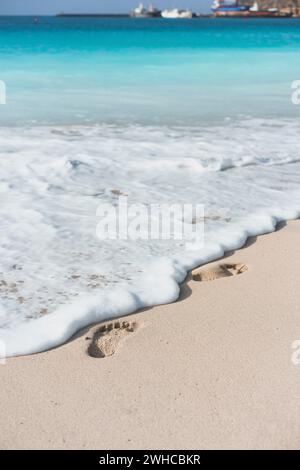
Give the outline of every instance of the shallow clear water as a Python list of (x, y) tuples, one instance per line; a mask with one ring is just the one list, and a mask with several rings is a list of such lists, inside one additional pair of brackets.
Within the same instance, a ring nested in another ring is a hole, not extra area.
[[(4, 340), (9, 355), (38, 351), (62, 343), (80, 327), (92, 322), (130, 312), (140, 307), (173, 300), (178, 296), (178, 284), (192, 267), (222, 255), (224, 251), (242, 246), (248, 236), (273, 230), (278, 220), (299, 216), (300, 210), (300, 107), (291, 103), (291, 83), (300, 78), (300, 23), (296, 20), (158, 20), (41, 18), (37, 25), (32, 18), (0, 18), (0, 77), (7, 85), (7, 106), (0, 106), (0, 227), (0, 339)], [(183, 243), (172, 241), (101, 241), (96, 237), (97, 208), (101, 203), (117, 204), (119, 193), (128, 195), (128, 203), (192, 203), (205, 205), (205, 245), (194, 252), (186, 252)]]
[(7, 82), (9, 98), (6, 108), (0, 110), (0, 123), (15, 125), (42, 124), (126, 123), (131, 122), (147, 124), (193, 124), (242, 115), (268, 116), (297, 115), (299, 111), (290, 106), (290, 85), (299, 75), (300, 51), (300, 29), (298, 20), (253, 20), (249, 21), (204, 19), (169, 21), (164, 20), (101, 19), (42, 18), (39, 24), (34, 24), (32, 18), (7, 19), (3, 17), (0, 21), (0, 61), (1, 79)]

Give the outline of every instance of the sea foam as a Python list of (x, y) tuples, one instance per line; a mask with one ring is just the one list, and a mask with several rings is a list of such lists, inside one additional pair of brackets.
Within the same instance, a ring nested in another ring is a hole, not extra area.
[[(299, 120), (270, 120), (227, 121), (223, 126), (189, 128), (133, 126), (118, 126), (7, 128), (0, 131), (1, 154), (0, 183), (1, 206), (0, 211), (1, 234), (0, 249), (0, 336), (7, 356), (23, 355), (46, 350), (63, 343), (84, 326), (131, 313), (141, 308), (174, 301), (178, 298), (181, 283), (189, 270), (223, 256), (224, 252), (242, 247), (248, 237), (273, 231), (279, 221), (298, 218), (300, 214), (300, 167)], [(184, 243), (174, 240), (99, 240), (96, 235), (97, 209), (101, 203), (117, 205), (119, 193), (127, 195), (128, 203), (203, 204), (205, 209), (205, 241), (197, 250), (186, 250)]]

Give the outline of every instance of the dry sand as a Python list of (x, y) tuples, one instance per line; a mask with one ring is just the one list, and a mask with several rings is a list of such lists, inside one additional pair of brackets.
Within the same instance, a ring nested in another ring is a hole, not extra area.
[[(181, 299), (175, 304), (158, 307), (124, 318), (120, 322), (88, 328), (67, 344), (54, 350), (33, 356), (11, 359), (0, 367), (0, 448), (5, 449), (69, 449), (194, 448), (300, 448), (300, 366), (292, 362), (292, 343), (300, 337), (300, 222), (296, 220), (272, 234), (250, 240), (247, 247), (228, 256), (221, 261), (195, 271), (183, 288)], [(296, 360), (300, 356), (294, 351)]]

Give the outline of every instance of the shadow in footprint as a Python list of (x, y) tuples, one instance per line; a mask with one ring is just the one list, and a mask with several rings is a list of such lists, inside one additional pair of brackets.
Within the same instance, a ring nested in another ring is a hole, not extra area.
[(103, 358), (114, 355), (117, 349), (120, 342), (131, 333), (135, 332), (138, 327), (137, 323), (124, 321), (122, 322), (117, 321), (113, 323), (109, 323), (102, 326), (95, 332), (93, 336), (92, 341), (89, 346), (87, 351), (90, 356), (96, 358)]
[(192, 278), (195, 281), (212, 281), (220, 278), (229, 277), (241, 274), (248, 270), (248, 266), (241, 263), (237, 264), (233, 264), (225, 263), (223, 264), (216, 265), (208, 269), (202, 269), (193, 273)]

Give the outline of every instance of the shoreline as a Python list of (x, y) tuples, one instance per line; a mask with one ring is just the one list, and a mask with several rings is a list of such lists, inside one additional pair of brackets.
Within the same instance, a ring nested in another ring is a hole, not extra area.
[[(300, 335), (299, 317), (300, 295), (298, 287), (300, 271), (300, 220), (284, 223), (273, 233), (249, 239), (245, 247), (232, 253), (227, 253), (224, 258), (194, 270), (182, 286), (179, 300), (175, 303), (145, 309), (124, 318), (85, 328), (64, 345), (43, 353), (8, 359), (6, 365), (0, 365), (1, 389), (0, 394), (1, 432), (0, 445), (2, 449), (61, 448), (67, 449), (166, 448), (258, 448), (298, 448), (298, 424), (300, 417), (300, 367), (292, 363), (293, 343)], [(202, 278), (210, 282), (198, 282)]]
[[(118, 18), (122, 18), (138, 20), (153, 20), (151, 19), (158, 20), (156, 19), (164, 20), (169, 18), (157, 17), (134, 17), (127, 13), (84, 13), (60, 13), (52, 15), (42, 15), (38, 14), (34, 15), (0, 15), (0, 18), (9, 18), (13, 17), (18, 18)], [(287, 15), (253, 16), (236, 16), (217, 16), (210, 14), (201, 14), (197, 14), (191, 18), (184, 18), (190, 20), (193, 19), (195, 20), (200, 19), (214, 19), (221, 20), (225, 19), (250, 20), (257, 20), (280, 19), (291, 20), (296, 19), (300, 19), (300, 15), (291, 16)], [(182, 20), (183, 18), (178, 18), (178, 20)]]
[(95, 296), (85, 295), (45, 316), (17, 325), (13, 331), (9, 329), (4, 330), (0, 337), (1, 345), (0, 358), (7, 358), (24, 356), (48, 351), (64, 345), (83, 329), (96, 324), (134, 314), (142, 310), (173, 303), (179, 300), (182, 285), (188, 277), (191, 271), (227, 256), (228, 252), (246, 247), (250, 238), (275, 232), (278, 226), (286, 222), (299, 219), (299, 210), (294, 207), (287, 210), (278, 208), (273, 210), (261, 217), (260, 226), (256, 224), (254, 230), (251, 218), (238, 227), (238, 231), (233, 234), (233, 238), (227, 238), (210, 242), (198, 251), (187, 251), (167, 259), (159, 258), (148, 266), (148, 271), (144, 272), (137, 284), (119, 289), (108, 289)]
[[(184, 19), (220, 19), (247, 19), (245, 20), (252, 19), (299, 19), (300, 15), (296, 16), (281, 15), (259, 16), (254, 16), (236, 15), (232, 16), (230, 15), (218, 16), (211, 14), (197, 14), (191, 18), (176, 18), (181, 20)], [(73, 14), (64, 13), (60, 14), (54, 15), (55, 18), (126, 18), (141, 20), (141, 19), (154, 20), (160, 19), (161, 20), (167, 19), (160, 16), (154, 17), (135, 17), (129, 14), (95, 14), (91, 13), (81, 14)], [(174, 21), (174, 18), (171, 19)]]

